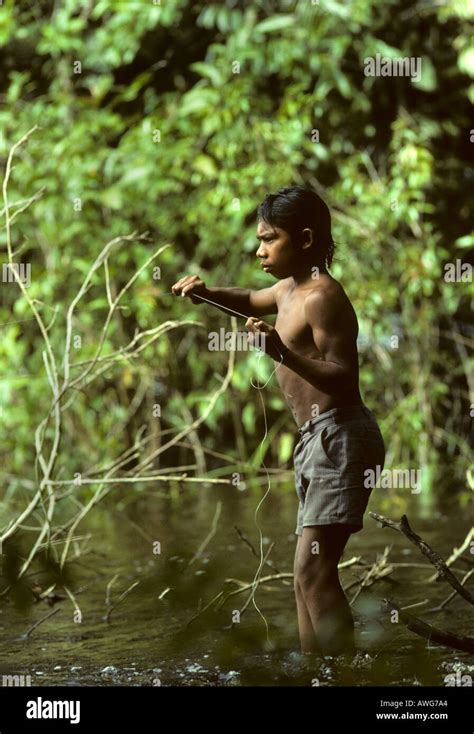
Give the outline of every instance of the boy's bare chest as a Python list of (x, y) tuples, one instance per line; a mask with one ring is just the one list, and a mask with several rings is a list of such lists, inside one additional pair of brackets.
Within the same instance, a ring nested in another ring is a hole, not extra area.
[(278, 306), (278, 315), (275, 323), (275, 327), (284, 343), (291, 349), (303, 355), (309, 353), (316, 356), (318, 351), (314, 341), (312, 330), (308, 325), (305, 318), (304, 309), (304, 297), (285, 297)]

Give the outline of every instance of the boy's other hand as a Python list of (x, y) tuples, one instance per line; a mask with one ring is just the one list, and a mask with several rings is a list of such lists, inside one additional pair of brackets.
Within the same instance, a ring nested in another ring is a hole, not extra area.
[(206, 296), (207, 290), (205, 284), (199, 276), (195, 275), (187, 275), (180, 279), (172, 286), (171, 290), (174, 295), (188, 296), (193, 303), (198, 304), (205, 302), (201, 299), (194, 296), (199, 295)]
[(269, 324), (256, 317), (250, 317), (245, 324), (248, 331), (248, 342), (261, 351), (263, 350), (269, 356), (276, 361), (281, 361), (285, 353), (289, 351), (287, 346), (283, 343), (280, 336), (275, 328)]

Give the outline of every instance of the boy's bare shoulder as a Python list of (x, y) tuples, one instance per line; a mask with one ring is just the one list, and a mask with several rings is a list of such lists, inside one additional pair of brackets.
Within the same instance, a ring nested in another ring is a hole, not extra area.
[[(317, 308), (325, 307), (339, 311), (343, 308), (351, 308), (350, 300), (341, 284), (328, 273), (323, 273), (316, 279), (310, 288), (305, 288), (301, 294), (305, 308), (313, 306)], [(275, 294), (278, 300), (294, 292), (294, 282), (292, 277), (288, 277), (277, 282), (274, 286), (275, 290)]]
[(316, 279), (312, 288), (307, 292), (305, 301), (308, 305), (315, 304), (329, 303), (338, 304), (347, 303), (349, 299), (342, 286), (338, 281), (328, 274), (324, 273), (320, 277)]
[(315, 319), (329, 327), (334, 328), (338, 326), (344, 329), (354, 330), (356, 334), (358, 331), (357, 317), (349, 298), (341, 284), (330, 276), (325, 278), (321, 275), (316, 284), (307, 295), (304, 304), (305, 314), (309, 323), (313, 323)]

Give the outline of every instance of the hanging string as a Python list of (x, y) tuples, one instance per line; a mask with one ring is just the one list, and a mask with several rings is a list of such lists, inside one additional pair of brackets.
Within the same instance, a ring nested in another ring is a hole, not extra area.
[[(260, 561), (252, 585), (251, 596), (253, 604), (255, 608), (265, 623), (267, 639), (268, 643), (271, 644), (267, 620), (256, 603), (255, 598), (255, 590), (259, 584), (257, 580), (264, 562), (263, 543), (263, 535), (257, 521), (257, 515), (258, 511), (268, 494), (271, 488), (270, 476), (266, 466), (262, 458), (262, 464), (265, 470), (267, 477), (267, 490), (256, 507), (254, 515), (254, 521), (259, 532), (260, 540)], [(264, 419), (265, 431), (264, 435), (260, 443), (259, 448), (263, 446), (268, 433), (268, 429), (267, 418), (264, 400), (261, 395), (261, 391), (265, 388), (273, 375), (283, 362), (283, 355), (279, 353), (281, 359), (263, 385), (259, 384), (255, 385), (251, 377), (250, 383), (258, 392), (262, 406)], [(201, 299), (211, 304), (221, 307), (221, 305), (198, 294), (193, 294), (193, 296)], [(249, 319), (248, 315), (240, 313), (226, 306), (225, 305), (224, 309), (244, 318)], [(264, 353), (263, 351), (259, 350), (258, 358), (259, 362)]]
[[(258, 504), (254, 514), (254, 522), (258, 529), (260, 538), (260, 562), (253, 581), (251, 594), (253, 605), (262, 618), (265, 624), (268, 644), (272, 644), (269, 637), (269, 630), (267, 620), (257, 605), (255, 599), (255, 590), (258, 585), (257, 579), (261, 570), (264, 561), (263, 546), (263, 535), (257, 521), (257, 514), (260, 507), (270, 491), (271, 485), (269, 473), (262, 458), (262, 464), (265, 469), (267, 477), (267, 489), (265, 493)], [(265, 405), (261, 392), (266, 386), (273, 375), (283, 362), (283, 355), (280, 354), (281, 360), (276, 366), (265, 383), (261, 386), (253, 383), (252, 379), (250, 380), (251, 384), (258, 392), (261, 402), (263, 411), (265, 428), (265, 433), (259, 447), (263, 447), (268, 431), (267, 419)], [(259, 352), (258, 359), (260, 360), (264, 352)]]

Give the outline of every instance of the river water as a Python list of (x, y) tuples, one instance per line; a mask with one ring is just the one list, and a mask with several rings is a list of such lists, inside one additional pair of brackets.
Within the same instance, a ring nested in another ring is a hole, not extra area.
[[(351, 537), (342, 560), (360, 557), (370, 566), (353, 565), (340, 571), (343, 588), (355, 582), (390, 545), (389, 562), (422, 564), (426, 567), (397, 567), (389, 576), (362, 591), (353, 605), (358, 653), (354, 660), (304, 655), (300, 652), (292, 578), (275, 579), (257, 587), (254, 600), (269, 628), (251, 601), (238, 622), (238, 614), (248, 597), (249, 590), (230, 597), (219, 609), (203, 609), (221, 591), (238, 589), (229, 578), (251, 583), (260, 564), (259, 534), (253, 516), (267, 486), (250, 486), (243, 492), (234, 487), (191, 485), (154, 490), (149, 484), (141, 489), (118, 488), (113, 499), (96, 508), (79, 527), (71, 558), (69, 585), (80, 608), (80, 615), (67, 597), (50, 606), (45, 600), (32, 604), (20, 604), (20, 593), (0, 597), (0, 636), (2, 643), (0, 674), (30, 676), (31, 685), (72, 685), (223, 686), (446, 685), (448, 675), (474, 675), (474, 657), (427, 642), (379, 611), (382, 598), (390, 598), (403, 607), (426, 599), (430, 601), (409, 611), (433, 625), (460, 635), (474, 637), (474, 619), (470, 605), (458, 596), (441, 612), (427, 614), (428, 610), (443, 601), (453, 589), (445, 582), (427, 582), (434, 570), (423, 555), (401, 533), (382, 527), (366, 514), (364, 529)], [(420, 509), (417, 495), (392, 500), (375, 489), (368, 508), (397, 520), (406, 511), (413, 529), (447, 559), (454, 546), (461, 544), (471, 525), (469, 512)], [(295, 528), (297, 500), (290, 475), (287, 480), (273, 483), (256, 517), (263, 533), (263, 553), (274, 543), (263, 574), (291, 573), (296, 542)], [(48, 587), (52, 571), (35, 571), (26, 577), (27, 586)], [(460, 579), (470, 566), (458, 560), (453, 568)], [(60, 610), (26, 636), (32, 625), (53, 610)], [(359, 587), (354, 586), (346, 592), (350, 601)], [(112, 608), (106, 605), (107, 587)]]

